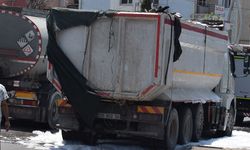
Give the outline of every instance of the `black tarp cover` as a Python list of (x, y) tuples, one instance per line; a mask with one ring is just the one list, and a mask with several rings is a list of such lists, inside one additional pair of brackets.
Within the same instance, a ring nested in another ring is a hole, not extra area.
[(47, 26), (49, 38), (47, 48), (47, 54), (49, 61), (53, 64), (55, 71), (58, 75), (58, 79), (62, 87), (63, 94), (67, 97), (71, 104), (83, 123), (87, 126), (91, 128), (96, 115), (100, 100), (98, 96), (94, 94), (90, 87), (86, 84), (87, 80), (75, 67), (63, 52), (57, 43), (56, 38), (56, 30), (63, 30), (72, 27), (81, 25), (90, 26), (97, 18), (100, 12), (86, 12), (76, 11), (65, 9), (52, 9), (47, 17)]
[(182, 53), (182, 50), (181, 45), (179, 39), (182, 31), (180, 19), (177, 17), (175, 17), (174, 24), (174, 50), (175, 48), (174, 53), (174, 62), (176, 62), (180, 57)]

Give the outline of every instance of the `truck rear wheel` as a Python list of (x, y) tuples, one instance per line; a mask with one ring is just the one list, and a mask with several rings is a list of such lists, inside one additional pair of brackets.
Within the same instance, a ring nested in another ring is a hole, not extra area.
[(86, 144), (91, 146), (95, 146), (97, 141), (97, 135), (95, 133), (91, 132), (85, 132), (81, 134), (81, 142), (84, 144)]
[(179, 115), (179, 120), (180, 118), (179, 123), (180, 127), (179, 132), (179, 138), (178, 140), (180, 144), (186, 144), (190, 142), (192, 137), (193, 129), (193, 121), (191, 109), (188, 107), (183, 108), (185, 109), (180, 110)]
[(204, 118), (204, 114), (203, 105), (201, 104), (197, 104), (199, 105), (194, 105), (193, 109), (192, 107), (193, 121), (193, 126), (192, 141), (196, 141), (195, 142), (199, 141), (202, 134), (203, 128)]
[(72, 131), (66, 131), (62, 130), (62, 134), (63, 140), (68, 141), (80, 141), (84, 144), (88, 145), (92, 145), (92, 146), (96, 145), (97, 139), (96, 133), (95, 135), (93, 132), (88, 132)]
[(237, 126), (241, 126), (243, 124), (244, 116), (237, 115), (236, 118), (236, 123), (235, 123)]
[(56, 125), (58, 121), (58, 107), (56, 102), (58, 101), (56, 100), (62, 99), (62, 95), (58, 92), (57, 91), (55, 92), (50, 96), (50, 100), (48, 110), (48, 123), (49, 125), (52, 129), (56, 129)]
[(173, 108), (170, 113), (167, 125), (165, 131), (165, 146), (167, 150), (174, 150), (177, 143), (178, 138), (179, 126), (178, 112), (177, 111), (175, 108)]
[(78, 133), (77, 133), (74, 131), (66, 131), (62, 130), (62, 136), (63, 140), (67, 141), (70, 140), (79, 140), (79, 136)]
[(232, 132), (234, 124), (234, 119), (235, 115), (233, 106), (231, 106), (229, 110), (229, 115), (226, 127), (226, 130), (224, 131), (218, 131), (217, 134), (219, 136), (231, 136), (232, 134)]

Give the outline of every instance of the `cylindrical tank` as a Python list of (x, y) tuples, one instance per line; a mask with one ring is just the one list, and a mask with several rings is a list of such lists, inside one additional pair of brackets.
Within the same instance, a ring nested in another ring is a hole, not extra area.
[(48, 40), (47, 30), (46, 23), (46, 19), (41, 17), (27, 16), (26, 17), (28, 18), (37, 26), (41, 34), (42, 40), (42, 49), (39, 60), (38, 61), (34, 67), (34, 68), (30, 70), (31, 71), (27, 74), (34, 76), (34, 75), (38, 75), (45, 74), (46, 72), (47, 63), (46, 52), (46, 48)]
[(0, 36), (1, 40), (0, 41), (0, 74), (1, 78), (5, 78), (18, 76), (26, 73), (39, 74), (46, 72), (46, 62), (44, 59), (44, 55), (47, 43), (47, 36), (46, 23), (45, 18), (33, 17), (29, 16), (25, 16), (19, 13), (13, 11), (3, 10), (0, 9), (0, 31), (1, 29)]

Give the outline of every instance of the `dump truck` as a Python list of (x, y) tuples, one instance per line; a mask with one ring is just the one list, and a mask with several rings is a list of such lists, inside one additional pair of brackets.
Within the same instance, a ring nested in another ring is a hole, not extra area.
[(49, 63), (47, 70), (47, 77), (57, 90), (52, 101), (54, 126), (62, 130), (62, 135), (65, 140), (78, 137), (88, 144), (94, 144), (99, 136), (111, 135), (121, 137), (135, 137), (148, 138), (159, 141), (168, 149), (173, 149), (177, 143), (185, 144), (191, 141), (198, 141), (203, 133), (212, 132), (218, 135), (231, 135), (236, 115), (236, 100), (234, 94), (234, 79), (231, 72), (231, 64), (228, 47), (228, 33), (197, 22), (183, 21), (176, 15), (165, 13), (114, 12), (105, 12), (63, 9), (51, 9), (47, 19), (47, 25), (49, 38), (47, 48), (47, 52)]
[[(10, 116), (13, 119), (25, 119), (40, 122), (48, 123), (49, 115), (49, 100), (54, 89), (55, 90), (46, 77), (47, 57), (46, 59), (45, 52), (48, 38), (47, 33), (45, 17), (38, 17), (24, 14), (24, 10), (19, 8), (5, 7), (0, 7), (0, 28), (1, 30), (0, 35), (1, 39), (0, 44), (0, 57), (1, 61), (0, 66), (1, 73), (0, 77), (2, 85), (5, 85), (10, 97), (8, 101)], [(27, 10), (26, 13), (34, 14)]]

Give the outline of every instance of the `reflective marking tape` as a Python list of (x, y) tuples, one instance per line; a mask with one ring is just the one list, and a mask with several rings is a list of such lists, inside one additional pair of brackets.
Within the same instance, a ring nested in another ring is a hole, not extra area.
[(71, 106), (68, 102), (68, 101), (63, 99), (59, 99), (57, 100), (56, 101), (56, 105), (62, 107), (71, 107)]
[(21, 102), (23, 103), (21, 104), (26, 105), (37, 106), (38, 102), (37, 104), (37, 101), (31, 100), (26, 100)]
[(222, 74), (218, 74), (208, 73), (198, 72), (194, 72), (182, 70), (174, 70), (174, 73), (186, 74), (193, 75), (205, 76), (214, 77), (222, 77)]
[(16, 91), (15, 97), (21, 99), (36, 100), (37, 100), (36, 94), (32, 92), (18, 91)]
[(97, 92), (97, 95), (103, 97), (110, 97), (112, 95), (110, 93), (102, 92)]
[(23, 100), (15, 99), (14, 101), (10, 102), (9, 103), (9, 104), (22, 105), (36, 106), (38, 105), (38, 101), (36, 100)]
[(137, 112), (139, 113), (143, 113), (158, 114), (164, 114), (164, 107), (149, 106), (137, 106)]
[(155, 84), (153, 84), (149, 86), (142, 90), (142, 93), (141, 91), (140, 96), (144, 96), (145, 95), (150, 91), (157, 87), (157, 85)]

